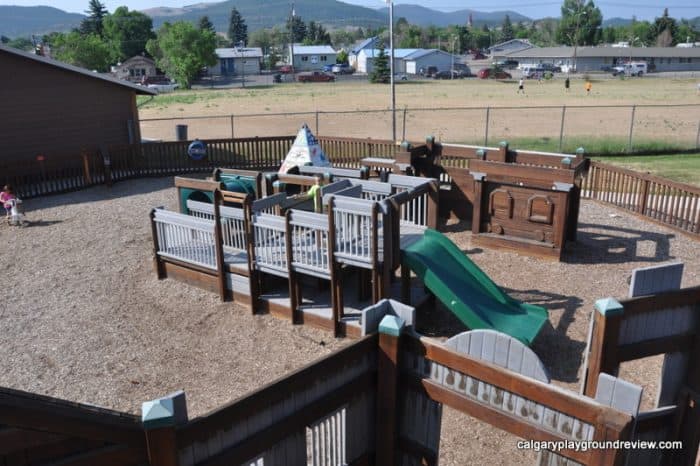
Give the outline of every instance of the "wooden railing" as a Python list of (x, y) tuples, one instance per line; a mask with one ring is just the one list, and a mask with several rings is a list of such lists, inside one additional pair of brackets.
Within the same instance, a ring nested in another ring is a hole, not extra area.
[(592, 162), (588, 176), (584, 179), (582, 187), (582, 197), (609, 203), (667, 226), (695, 235), (700, 234), (700, 187), (676, 182), (659, 177), (597, 162)]

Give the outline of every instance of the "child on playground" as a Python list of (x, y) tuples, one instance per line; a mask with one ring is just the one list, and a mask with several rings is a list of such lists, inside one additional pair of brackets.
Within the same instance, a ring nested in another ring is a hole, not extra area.
[(587, 80), (585, 84), (585, 86), (586, 94), (589, 95), (592, 87), (592, 82), (591, 84), (590, 80)]
[(13, 189), (11, 185), (8, 184), (4, 186), (3, 190), (0, 194), (0, 203), (2, 203), (5, 209), (6, 213), (6, 220), (10, 221), (12, 205), (9, 201), (16, 199)]

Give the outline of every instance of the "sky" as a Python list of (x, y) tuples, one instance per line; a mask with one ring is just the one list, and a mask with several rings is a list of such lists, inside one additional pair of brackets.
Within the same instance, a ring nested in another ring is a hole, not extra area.
[[(431, 1), (409, 0), (395, 0), (394, 5), (402, 3), (417, 4), (437, 10), (448, 11), (467, 8), (480, 11), (513, 10), (530, 17), (537, 18), (548, 16), (559, 16), (562, 1), (540, 0), (475, 0), (471, 1), (459, 0), (441, 0)], [(630, 18), (634, 15), (641, 20), (652, 20), (663, 13), (663, 8), (668, 6), (670, 15), (676, 18), (689, 18), (700, 16), (700, 2), (696, 0), (666, 0), (662, 1), (646, 0), (599, 0), (594, 2), (602, 11), (604, 18), (620, 17)], [(208, 0), (102, 0), (110, 12), (123, 4), (131, 9), (141, 10), (158, 6), (179, 7)], [(87, 9), (88, 0), (0, 0), (0, 5), (17, 5), (24, 6), (49, 5), (70, 12), (82, 13)], [(347, 3), (376, 8), (387, 5), (384, 0), (343, 0)]]

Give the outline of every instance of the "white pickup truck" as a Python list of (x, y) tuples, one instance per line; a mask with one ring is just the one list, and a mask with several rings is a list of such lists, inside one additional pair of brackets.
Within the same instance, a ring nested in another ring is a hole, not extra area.
[(646, 62), (632, 62), (613, 67), (612, 73), (614, 76), (623, 75), (636, 76), (640, 77), (647, 73), (648, 70)]

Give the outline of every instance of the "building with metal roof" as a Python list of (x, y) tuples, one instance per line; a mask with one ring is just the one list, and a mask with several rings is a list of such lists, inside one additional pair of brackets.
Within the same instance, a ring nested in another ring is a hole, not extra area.
[(219, 75), (223, 76), (234, 75), (242, 76), (247, 75), (255, 75), (260, 74), (262, 67), (263, 53), (261, 48), (241, 47), (234, 48), (220, 48), (214, 49), (218, 59), (217, 63), (209, 68), (210, 75)]
[(516, 60), (521, 64), (532, 64), (551, 63), (566, 68), (575, 66), (578, 72), (582, 72), (606, 70), (614, 66), (631, 61), (642, 61), (646, 62), (650, 71), (700, 71), (700, 48), (666, 47), (587, 47), (536, 47), (525, 50), (493, 56), (497, 59), (511, 59)]
[(321, 70), (324, 65), (332, 65), (336, 63), (337, 53), (330, 45), (321, 45), (307, 46), (299, 44), (294, 44), (290, 49), (290, 56), (293, 56), (293, 67), (295, 71), (306, 71)]

